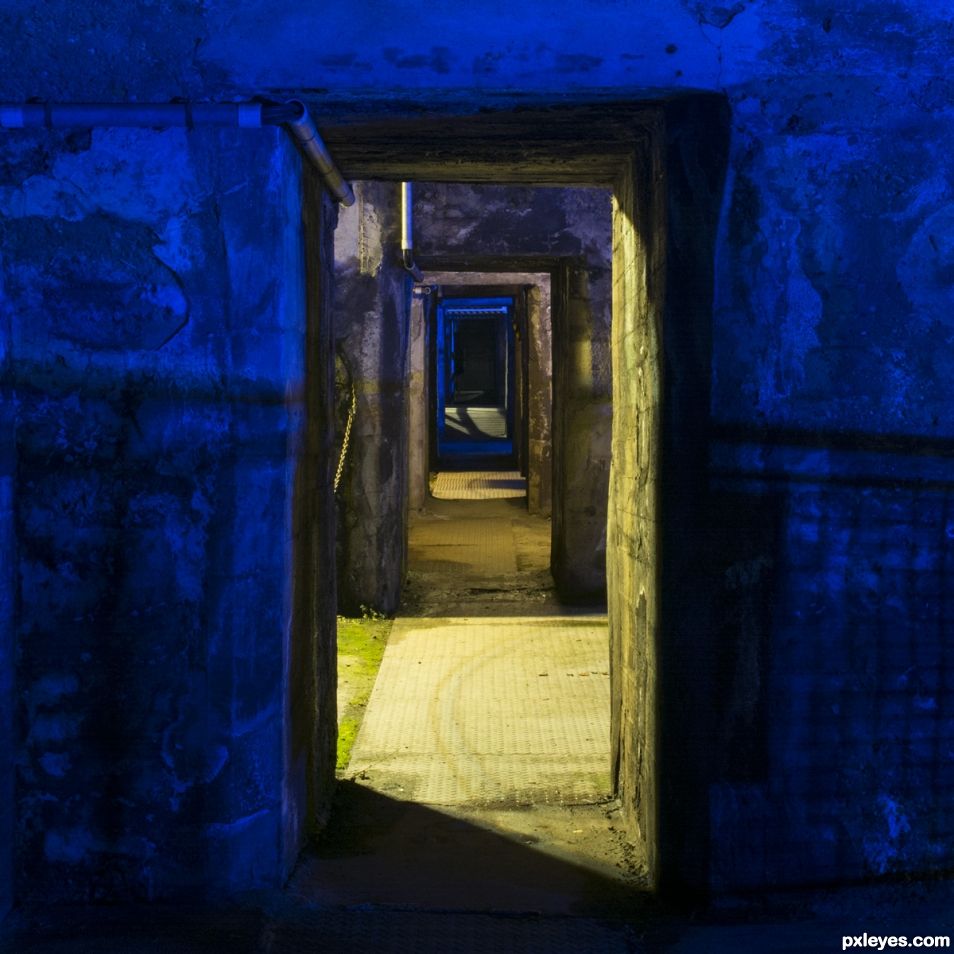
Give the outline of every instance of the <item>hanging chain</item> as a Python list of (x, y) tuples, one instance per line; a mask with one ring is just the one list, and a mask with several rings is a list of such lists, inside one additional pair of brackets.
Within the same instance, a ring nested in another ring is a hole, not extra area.
[(344, 466), (349, 445), (352, 426), (356, 410), (356, 394), (353, 382), (350, 387), (351, 393), (351, 400), (338, 464), (334, 480), (333, 493), (337, 492), (343, 472)]

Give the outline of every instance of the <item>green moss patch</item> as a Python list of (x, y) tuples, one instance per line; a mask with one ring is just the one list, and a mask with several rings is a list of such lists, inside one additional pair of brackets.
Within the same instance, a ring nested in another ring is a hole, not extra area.
[(347, 767), (355, 739), (376, 679), (393, 621), (373, 614), (365, 618), (351, 618), (339, 617), (337, 627), (338, 651), (338, 738), (336, 767), (339, 773)]

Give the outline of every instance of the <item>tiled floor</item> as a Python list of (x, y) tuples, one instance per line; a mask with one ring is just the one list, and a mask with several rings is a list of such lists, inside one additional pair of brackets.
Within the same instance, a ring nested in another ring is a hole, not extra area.
[(606, 624), (603, 618), (499, 618), (397, 619), (347, 771), (368, 776), (364, 784), (386, 794), (432, 805), (477, 804), (577, 804), (597, 801), (609, 795), (609, 686)]
[[(533, 604), (507, 599), (525, 570), (545, 570), (549, 548), (538, 547), (518, 555), (519, 507), (491, 501), (458, 506), (454, 516), (412, 521), (410, 545), (411, 574), (441, 580), (447, 617), (397, 616), (347, 771), (378, 792), (431, 805), (484, 804), (504, 805), (593, 803), (610, 794), (608, 634), (605, 615), (540, 615)], [(455, 484), (478, 488), (519, 474), (441, 474), (443, 488)], [(474, 593), (489, 594), (505, 611), (466, 599)], [(549, 535), (544, 520), (537, 534)]]

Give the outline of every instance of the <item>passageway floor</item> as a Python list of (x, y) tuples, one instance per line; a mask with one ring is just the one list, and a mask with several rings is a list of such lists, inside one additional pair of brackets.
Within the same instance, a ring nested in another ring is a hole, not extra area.
[(549, 574), (549, 520), (527, 514), (524, 499), (434, 500), (412, 519), (407, 597), (393, 628), (325, 837), (301, 865), (290, 890), (300, 898), (331, 906), (375, 905), (533, 916), (624, 916), (645, 886), (644, 872), (610, 792), (608, 633), (605, 613), (572, 611), (557, 601)]
[(527, 513), (525, 498), (458, 500), (430, 498), (426, 509), (412, 515), (409, 545), (409, 573), (403, 596), (400, 617), (434, 617), (559, 616), (592, 615), (597, 608), (580, 609), (562, 604), (556, 596), (550, 571), (550, 519)]
[(514, 806), (592, 804), (606, 799), (610, 792), (609, 706), (610, 700), (606, 618), (602, 616), (567, 618), (510, 615), (493, 617), (401, 618), (396, 619), (348, 768), (348, 775), (386, 795), (431, 805)]

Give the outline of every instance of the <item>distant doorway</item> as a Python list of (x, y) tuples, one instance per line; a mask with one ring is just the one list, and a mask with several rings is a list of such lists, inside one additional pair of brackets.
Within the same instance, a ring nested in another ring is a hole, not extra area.
[(487, 467), (514, 466), (514, 422), (516, 376), (514, 338), (514, 299), (509, 297), (479, 298), (445, 298), (438, 302), (436, 321), (436, 408), (437, 462), (440, 467), (456, 468), (478, 464)]

